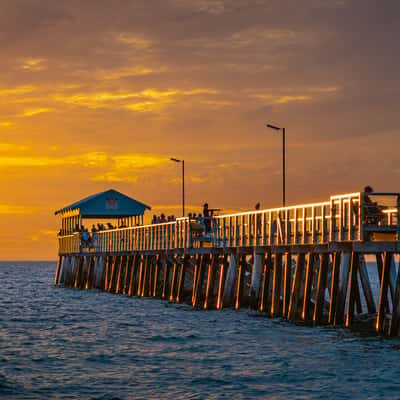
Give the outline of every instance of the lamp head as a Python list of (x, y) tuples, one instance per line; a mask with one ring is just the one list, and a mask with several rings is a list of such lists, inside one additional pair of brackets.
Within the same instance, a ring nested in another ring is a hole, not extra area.
[(281, 128), (277, 126), (270, 124), (265, 125), (269, 128), (276, 130), (281, 130)]

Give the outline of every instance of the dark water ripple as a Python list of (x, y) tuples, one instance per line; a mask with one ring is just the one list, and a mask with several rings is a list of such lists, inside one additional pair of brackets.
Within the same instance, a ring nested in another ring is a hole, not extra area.
[(82, 291), (52, 287), (55, 263), (9, 263), (0, 263), (0, 397), (11, 399), (47, 399), (52, 398), (109, 400), (114, 399), (247, 399), (255, 398), (296, 399), (400, 398), (400, 341), (371, 337), (366, 338), (351, 332), (339, 329), (295, 326), (284, 321), (264, 318), (253, 312), (232, 310), (199, 312), (185, 305), (176, 305), (152, 299), (141, 299), (112, 295), (97, 291)]

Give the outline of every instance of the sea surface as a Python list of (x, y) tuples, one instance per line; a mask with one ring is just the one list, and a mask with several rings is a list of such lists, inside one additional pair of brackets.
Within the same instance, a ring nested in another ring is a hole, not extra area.
[(0, 397), (8, 399), (253, 399), (358, 399), (400, 399), (400, 340), (363, 335), (346, 330), (327, 327), (317, 328), (297, 326), (279, 319), (269, 319), (248, 310), (198, 311), (186, 305), (177, 305), (154, 299), (140, 299), (96, 291), (76, 290), (52, 286), (56, 263), (30, 262), (1, 262), (0, 268)]

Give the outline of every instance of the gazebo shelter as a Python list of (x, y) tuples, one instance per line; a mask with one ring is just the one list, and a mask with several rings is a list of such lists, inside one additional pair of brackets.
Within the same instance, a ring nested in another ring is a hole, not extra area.
[(81, 227), (83, 219), (112, 220), (117, 220), (117, 227), (121, 226), (132, 226), (143, 225), (143, 216), (145, 211), (151, 209), (151, 207), (112, 189), (106, 191), (95, 194), (85, 198), (56, 211), (54, 215), (60, 215), (62, 220), (61, 235), (68, 235), (76, 231), (76, 227)]

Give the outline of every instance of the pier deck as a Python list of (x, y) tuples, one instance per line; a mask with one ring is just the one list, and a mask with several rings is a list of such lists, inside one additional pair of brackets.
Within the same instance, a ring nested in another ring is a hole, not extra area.
[[(208, 228), (199, 228), (198, 222), (183, 217), (170, 222), (105, 230), (94, 233), (90, 239), (83, 241), (79, 232), (59, 235), (59, 261), (54, 282), (78, 288), (99, 288), (110, 292), (145, 297), (157, 297), (179, 302), (184, 301), (201, 308), (250, 307), (272, 316), (278, 316), (307, 323), (351, 326), (359, 320), (368, 320), (377, 332), (396, 336), (400, 335), (400, 276), (396, 256), (400, 251), (400, 224), (399, 217), (400, 195), (396, 193), (372, 193), (367, 196), (361, 192), (334, 196), (325, 202), (216, 216), (211, 219)], [(379, 295), (372, 291), (366, 259), (374, 261), (380, 281)]]

